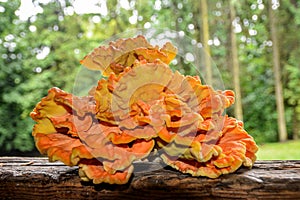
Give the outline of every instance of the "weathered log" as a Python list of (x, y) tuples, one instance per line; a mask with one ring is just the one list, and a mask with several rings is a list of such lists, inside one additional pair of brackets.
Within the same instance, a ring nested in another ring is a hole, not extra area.
[(49, 163), (47, 158), (15, 157), (0, 157), (0, 199), (300, 199), (300, 161), (257, 161), (252, 169), (242, 168), (235, 173), (222, 176), (216, 179), (211, 179), (203, 177), (192, 177), (173, 170), (167, 167), (162, 168), (156, 163), (136, 163), (136, 169), (142, 169), (149, 168), (148, 172), (136, 172), (129, 183), (125, 185), (115, 185), (103, 184), (95, 185), (80, 181), (77, 167), (69, 167), (59, 162)]

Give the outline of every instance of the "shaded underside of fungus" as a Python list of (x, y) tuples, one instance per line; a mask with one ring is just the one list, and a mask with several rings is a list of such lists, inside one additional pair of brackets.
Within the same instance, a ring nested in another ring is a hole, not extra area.
[(160, 152), (154, 155), (160, 156), (166, 164), (184, 173), (188, 173), (194, 176), (204, 176), (215, 178), (221, 175), (234, 172), (241, 166), (251, 167), (256, 159), (257, 146), (252, 138), (243, 128), (243, 123), (231, 117), (224, 115), (224, 111), (234, 103), (234, 93), (230, 90), (216, 90), (211, 86), (203, 84), (198, 76), (185, 76), (176, 71), (170, 70), (169, 63), (176, 57), (177, 50), (169, 41), (161, 47), (153, 46), (141, 35), (135, 38), (122, 39), (112, 42), (107, 46), (100, 46), (81, 60), (81, 64), (90, 69), (101, 71), (104, 78), (100, 79), (96, 87), (91, 89), (89, 95), (82, 97), (78, 97), (55, 87), (50, 89), (47, 96), (41, 99), (30, 115), (36, 122), (32, 133), (38, 150), (49, 157), (50, 161), (60, 161), (70, 166), (78, 165), (81, 179), (95, 183), (126, 184), (134, 171), (133, 162), (146, 158), (154, 151)]

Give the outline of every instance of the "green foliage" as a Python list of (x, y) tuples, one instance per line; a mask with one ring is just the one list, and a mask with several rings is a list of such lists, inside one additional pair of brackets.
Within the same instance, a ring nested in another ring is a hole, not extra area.
[[(1, 39), (6, 45), (1, 45), (0, 50), (2, 56), (0, 78), (1, 108), (0, 133), (0, 148), (4, 151), (16, 150), (25, 151), (34, 150), (33, 140), (30, 134), (34, 123), (29, 117), (29, 114), (36, 104), (42, 97), (46, 95), (49, 88), (56, 86), (71, 92), (78, 67), (80, 66), (79, 61), (87, 51), (86, 49), (92, 49), (85, 41), (81, 24), (76, 23), (81, 20), (81, 16), (65, 16), (60, 4), (56, 1), (43, 6), (43, 13), (33, 16), (27, 21), (20, 21), (14, 13), (20, 5), (13, 1), (9, 1), (3, 4), (5, 11), (2, 15), (1, 20)], [(11, 25), (8, 29), (7, 24)]]
[[(42, 3), (38, 0), (33, 0), (34, 5), (42, 8), (42, 12), (31, 16), (24, 22), (15, 14), (20, 6), (20, 0), (0, 1), (0, 6), (4, 8), (0, 18), (0, 111), (0, 150), (5, 151), (15, 150), (26, 151), (34, 150), (34, 146), (31, 132), (34, 122), (30, 119), (29, 114), (39, 100), (46, 95), (49, 88), (56, 86), (70, 92), (76, 92), (82, 95), (88, 90), (82, 86), (92, 84), (98, 75), (87, 71), (81, 71), (79, 61), (86, 54), (105, 40), (122, 32), (136, 28), (155, 29), (168, 29), (180, 32), (189, 38), (191, 45), (183, 46), (187, 48), (182, 52), (198, 53), (194, 50), (201, 51), (202, 29), (199, 0), (152, 0), (148, 1), (136, 0), (128, 0), (128, 5), (121, 4), (121, 0), (106, 1), (107, 14), (78, 14), (66, 11), (73, 8), (72, 1), (59, 1), (53, 0), (48, 3)], [(257, 142), (277, 141), (277, 119), (272, 66), (272, 43), (270, 39), (267, 6), (264, 1), (250, 0), (234, 1), (237, 17), (234, 23), (240, 30), (236, 32), (239, 49), (240, 71), (245, 127)], [(300, 5), (295, 1), (283, 1), (277, 11), (279, 21), (277, 25), (279, 29), (281, 63), (287, 124), (290, 139), (295, 132), (300, 132), (296, 125), (300, 123), (300, 47), (300, 35), (297, 31), (300, 27)], [(233, 88), (230, 53), (230, 27), (232, 23), (229, 16), (229, 1), (221, 0), (208, 1), (210, 32), (211, 55), (213, 64), (221, 72), (225, 87), (229, 89)], [(193, 68), (192, 63), (186, 61), (185, 55), (181, 53), (172, 64), (173, 68), (183, 73), (195, 75), (197, 71)]]
[(15, 1), (10, 1), (1, 4), (5, 11), (2, 15), (0, 22), (0, 37), (2, 45), (0, 47), (0, 51), (2, 59), (0, 59), (0, 64), (1, 68), (0, 75), (0, 92), (1, 96), (0, 101), (0, 113), (1, 117), (0, 122), (0, 147), (4, 150), (19, 149), (23, 151), (33, 150), (33, 140), (29, 134), (31, 130), (33, 123), (28, 117), (24, 111), (24, 107), (28, 106), (26, 99), (23, 98), (23, 91), (16, 88), (20, 87), (22, 82), (29, 78), (27, 72), (22, 64), (22, 60), (24, 55), (23, 52), (26, 52), (26, 48), (19, 43), (24, 34), (23, 30), (29, 28), (24, 24), (19, 22), (17, 17), (14, 13), (19, 6), (19, 2)]

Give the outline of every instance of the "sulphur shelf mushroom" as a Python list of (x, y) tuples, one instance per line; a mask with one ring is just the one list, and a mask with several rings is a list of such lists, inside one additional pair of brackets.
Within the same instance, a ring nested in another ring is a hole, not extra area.
[[(229, 90), (216, 90), (211, 86), (203, 84), (198, 76), (186, 76), (170, 69), (169, 64), (176, 55), (177, 49), (169, 42), (161, 47), (150, 45), (142, 35), (134, 38), (120, 39), (105, 46), (100, 46), (81, 60), (81, 64), (92, 70), (99, 70), (104, 78), (99, 80), (96, 87), (92, 88), (88, 95), (83, 97), (78, 97), (55, 87), (49, 89), (47, 96), (41, 99), (30, 115), (35, 122), (32, 134), (35, 140), (36, 146), (40, 153), (48, 156), (50, 161), (61, 161), (68, 166), (79, 166), (79, 175), (83, 181), (91, 181), (95, 184), (103, 183), (118, 184), (126, 184), (134, 171), (134, 162), (154, 155), (160, 157), (164, 163), (182, 172), (197, 176), (216, 178), (223, 174), (233, 173), (242, 166), (251, 167), (256, 159), (257, 145), (251, 136), (244, 130), (242, 122), (223, 114), (226, 108), (230, 107), (234, 102), (234, 92)], [(159, 152), (155, 154), (150, 152)]]

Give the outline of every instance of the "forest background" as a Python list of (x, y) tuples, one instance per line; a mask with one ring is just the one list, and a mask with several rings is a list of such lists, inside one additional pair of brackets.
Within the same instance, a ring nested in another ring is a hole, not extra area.
[[(298, 140), (300, 132), (300, 31), (300, 1), (296, 0), (279, 1), (273, 0), (243, 0), (239, 1), (229, 0), (143, 0), (43, 0), (0, 0), (0, 145), (0, 155), (6, 155), (27, 152), (32, 153), (36, 152), (33, 139), (31, 133), (34, 122), (29, 116), (36, 103), (47, 94), (48, 89), (55, 86), (72, 93), (74, 89), (74, 82), (81, 69), (79, 62), (84, 56), (107, 39), (124, 32), (137, 29), (171, 30), (190, 39), (191, 45), (204, 50), (207, 54), (203, 57), (206, 66), (213, 66), (219, 70), (225, 88), (234, 90), (237, 98), (234, 108), (227, 111), (230, 115), (244, 121), (245, 128), (259, 144), (271, 142), (283, 142), (289, 140)], [(172, 67), (185, 74), (196, 75), (190, 67), (191, 57), (187, 54), (172, 62)]]

